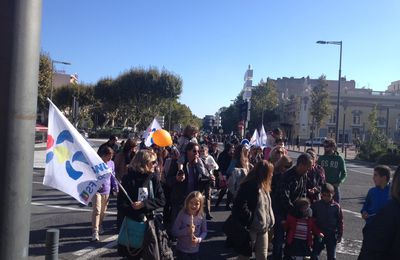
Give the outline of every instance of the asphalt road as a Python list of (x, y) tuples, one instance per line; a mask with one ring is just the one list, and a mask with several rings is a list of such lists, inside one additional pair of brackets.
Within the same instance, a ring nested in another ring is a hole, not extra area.
[[(33, 188), (31, 212), (31, 221), (29, 253), (29, 259), (43, 259), (45, 254), (46, 229), (56, 228), (60, 230), (59, 259), (119, 259), (115, 248), (117, 235), (115, 226), (116, 218), (116, 200), (112, 198), (108, 209), (108, 213), (104, 221), (105, 234), (100, 236), (100, 242), (91, 242), (91, 207), (82, 206), (70, 196), (41, 184), (43, 179), (43, 171), (33, 171)], [(361, 163), (351, 162), (347, 164), (348, 176), (341, 188), (342, 192), (342, 205), (345, 225), (343, 242), (338, 247), (337, 259), (356, 259), (361, 246), (363, 221), (360, 217), (359, 211), (365, 195), (372, 184), (372, 167)], [(209, 233), (207, 239), (201, 244), (201, 259), (229, 259), (236, 256), (230, 249), (225, 248), (225, 238), (221, 230), (222, 224), (229, 214), (228, 210), (223, 212), (224, 204), (218, 209), (213, 209), (214, 220), (208, 222)], [(290, 153), (291, 156), (296, 157), (297, 153)]]

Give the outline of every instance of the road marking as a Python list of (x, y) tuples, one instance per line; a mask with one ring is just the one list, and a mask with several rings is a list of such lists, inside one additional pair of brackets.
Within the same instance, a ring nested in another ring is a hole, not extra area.
[[(93, 250), (93, 247), (88, 247), (78, 251), (73, 254), (81, 257), (75, 259), (78, 260), (84, 260), (93, 258), (99, 255), (116, 246), (117, 245), (117, 241), (118, 235), (113, 235), (102, 241), (100, 242), (110, 242), (103, 247)], [(88, 252), (80, 255), (76, 253), (80, 253), (83, 252)]]
[(37, 182), (33, 181), (32, 183), (37, 184), (44, 184), (41, 182)]
[(358, 240), (343, 239), (342, 242), (337, 245), (336, 252), (339, 253), (349, 255), (358, 256), (361, 249), (362, 243), (362, 241)]
[[(44, 207), (60, 209), (76, 211), (87, 212), (92, 212), (92, 209), (88, 209), (78, 208), (68, 207), (55, 205), (51, 205), (35, 202), (31, 202), (32, 205), (37, 206), (44, 206)], [(117, 212), (108, 211), (104, 212), (110, 215), (117, 215)]]
[(352, 211), (351, 210), (343, 209), (342, 207), (342, 211), (350, 214), (358, 218), (361, 218), (361, 213)]

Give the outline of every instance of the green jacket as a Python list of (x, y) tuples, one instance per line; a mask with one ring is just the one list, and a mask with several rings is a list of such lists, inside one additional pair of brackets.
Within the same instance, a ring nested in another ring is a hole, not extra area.
[(320, 156), (318, 160), (318, 164), (323, 167), (325, 171), (326, 181), (327, 183), (334, 184), (338, 184), (343, 183), (346, 177), (347, 173), (347, 172), (344, 159), (339, 155), (335, 153), (334, 154), (328, 155), (324, 155)]

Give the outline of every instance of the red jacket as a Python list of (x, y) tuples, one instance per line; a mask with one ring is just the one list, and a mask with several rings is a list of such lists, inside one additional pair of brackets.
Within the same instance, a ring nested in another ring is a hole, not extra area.
[[(284, 228), (287, 233), (286, 239), (288, 244), (289, 246), (292, 242), (294, 238), (295, 233), (297, 224), (297, 218), (289, 214), (284, 225)], [(320, 229), (319, 229), (315, 223), (315, 219), (310, 217), (308, 220), (307, 225), (308, 229), (307, 236), (307, 244), (310, 248), (311, 247), (313, 243), (313, 238), (312, 233), (316, 236), (322, 234)]]

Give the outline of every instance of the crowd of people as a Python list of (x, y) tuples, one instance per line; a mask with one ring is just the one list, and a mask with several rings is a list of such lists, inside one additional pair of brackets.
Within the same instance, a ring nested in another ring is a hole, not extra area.
[[(219, 151), (217, 142), (209, 138), (199, 138), (197, 128), (189, 125), (171, 147), (146, 147), (137, 140), (127, 139), (120, 148), (114, 136), (99, 148), (98, 154), (115, 172), (97, 193), (93, 201), (92, 240), (98, 241), (102, 231), (101, 226), (108, 203), (110, 194), (117, 194), (117, 228), (121, 230), (125, 217), (142, 224), (154, 217), (155, 211), (162, 211), (164, 226), (171, 242), (176, 240), (175, 253), (177, 259), (199, 259), (201, 244), (207, 235), (207, 221), (213, 221), (211, 190), (219, 190), (213, 208), (219, 208), (226, 194), (225, 209), (232, 213), (224, 225), (227, 237), (226, 244), (238, 254), (238, 259), (248, 259), (255, 255), (255, 259), (295, 259), (299, 257), (306, 259), (319, 259), (322, 251), (326, 249), (327, 260), (336, 259), (336, 245), (342, 241), (344, 225), (342, 210), (340, 204), (340, 186), (346, 179), (347, 172), (345, 162), (337, 152), (335, 140), (328, 138), (324, 143), (324, 155), (320, 156), (311, 147), (294, 160), (288, 154), (283, 141), (284, 134), (278, 128), (270, 133), (268, 147), (249, 146), (248, 142), (235, 139), (225, 141), (223, 151)], [(380, 165), (374, 168), (373, 180), (376, 186), (369, 190), (360, 214), (367, 221), (363, 231), (364, 239), (359, 259), (396, 259), (400, 254), (400, 170), (395, 173), (392, 181), (389, 167)], [(161, 259), (156, 239), (147, 230), (139, 248), (131, 248), (119, 243), (117, 252), (128, 259)]]

